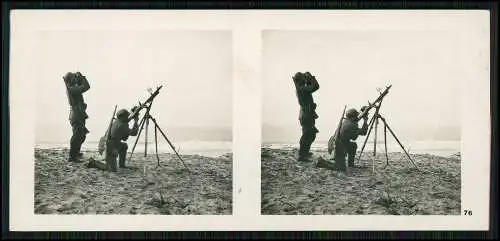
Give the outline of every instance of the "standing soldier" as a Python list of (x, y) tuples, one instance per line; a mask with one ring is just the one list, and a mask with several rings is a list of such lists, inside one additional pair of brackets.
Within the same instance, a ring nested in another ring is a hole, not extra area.
[(89, 132), (85, 125), (86, 120), (88, 116), (86, 112), (87, 106), (82, 95), (91, 88), (86, 77), (79, 72), (73, 73), (69, 72), (63, 77), (65, 84), (69, 103), (70, 107), (70, 111), (69, 120), (72, 127), (72, 136), (70, 142), (70, 146), (69, 157), (68, 161), (75, 162), (78, 158), (82, 156), (81, 147), (85, 140), (86, 136)]
[(361, 130), (358, 126), (358, 120), (359, 112), (355, 109), (349, 109), (346, 114), (346, 119), (342, 121), (339, 133), (336, 147), (334, 151), (334, 158), (336, 166), (339, 170), (345, 172), (346, 170), (346, 162), (345, 157), (347, 153), (348, 159), (348, 167), (354, 167), (354, 162), (355, 154), (357, 149), (357, 145), (355, 141), (359, 135), (366, 135), (368, 127), (367, 122), (368, 117), (365, 114), (363, 118), (364, 122)]
[(315, 77), (308, 72), (304, 73), (299, 72), (294, 75), (293, 80), (295, 85), (297, 98), (300, 106), (299, 119), (300, 124), (302, 128), (302, 135), (300, 139), (300, 146), (298, 154), (298, 161), (309, 161), (310, 155), (311, 157), (310, 148), (316, 137), (316, 135), (319, 131), (315, 126), (315, 121), (318, 117), (316, 110), (316, 104), (313, 99), (312, 94), (319, 89), (319, 85)]
[[(134, 123), (131, 130), (128, 125), (130, 113), (125, 109), (120, 109), (116, 115), (116, 119), (112, 122), (108, 144), (106, 146), (107, 135), (103, 136), (99, 144), (99, 151), (104, 153), (106, 163), (104, 164), (98, 161), (91, 160), (88, 167), (95, 167), (102, 170), (108, 170), (113, 172), (117, 172), (116, 162), (116, 158), (119, 157), (119, 168), (125, 168), (126, 155), (128, 147), (126, 143), (121, 141), (126, 141), (129, 136), (136, 136), (138, 131), (138, 114), (133, 115)], [(134, 112), (134, 108), (132, 111)]]

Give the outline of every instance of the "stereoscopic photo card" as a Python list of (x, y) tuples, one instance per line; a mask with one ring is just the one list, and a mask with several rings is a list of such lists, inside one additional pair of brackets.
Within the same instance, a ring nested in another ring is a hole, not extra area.
[(447, 11), (318, 10), (175, 10), (13, 10), (10, 17), (10, 231), (87, 231), (340, 230), (488, 230), (490, 209), (490, 16), (488, 11), (451, 10)]

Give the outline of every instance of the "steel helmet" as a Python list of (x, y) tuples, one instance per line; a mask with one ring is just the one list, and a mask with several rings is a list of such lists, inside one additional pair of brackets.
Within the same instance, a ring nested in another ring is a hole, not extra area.
[(355, 118), (357, 118), (359, 114), (359, 113), (356, 109), (352, 108), (350, 109), (346, 112), (346, 117), (350, 119)]
[(128, 118), (128, 117), (130, 114), (128, 110), (124, 109), (120, 109), (117, 113), (116, 115), (118, 119), (121, 119)]

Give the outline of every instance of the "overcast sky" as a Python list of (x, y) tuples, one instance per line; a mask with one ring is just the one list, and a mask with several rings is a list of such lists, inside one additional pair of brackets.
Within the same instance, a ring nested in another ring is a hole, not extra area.
[(114, 106), (129, 109), (139, 101), (144, 101), (149, 95), (146, 89), (164, 85), (155, 101), (151, 112), (165, 131), (175, 127), (204, 127), (231, 128), (232, 122), (232, 45), (231, 32), (227, 31), (71, 31), (44, 31), (37, 34), (35, 50), (32, 54), (33, 66), (27, 71), (33, 71), (36, 77), (37, 101), (36, 139), (39, 141), (55, 139), (65, 141), (71, 136), (71, 128), (68, 121), (69, 107), (62, 77), (67, 72), (79, 71), (86, 76), (92, 88), (83, 96), (88, 105), (88, 113), (90, 117), (87, 121), (87, 125), (91, 132), (87, 140), (98, 140), (107, 128)]
[[(320, 131), (317, 140), (328, 140), (338, 124), (344, 105), (348, 108), (359, 108), (378, 97), (377, 87), (383, 89), (392, 83), (392, 87), (384, 101), (381, 112), (398, 135), (404, 136), (426, 135), (427, 140), (435, 138), (434, 134), (441, 130), (452, 131), (451, 135), (460, 135), (461, 85), (465, 79), (463, 70), (468, 67), (461, 64), (461, 58), (467, 58), (459, 36), (456, 32), (435, 31), (265, 31), (262, 38), (263, 44), (263, 60), (262, 64), (264, 96), (263, 103), (263, 141), (300, 136), (300, 127), (298, 121), (299, 108), (291, 76), (295, 73), (309, 71), (318, 79), (321, 88), (313, 95), (318, 111), (317, 127)], [(282, 128), (279, 133), (276, 127)]]

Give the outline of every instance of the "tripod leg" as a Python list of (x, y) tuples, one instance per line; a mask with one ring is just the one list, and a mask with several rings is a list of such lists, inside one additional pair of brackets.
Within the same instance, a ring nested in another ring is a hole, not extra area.
[(374, 140), (374, 147), (373, 154), (372, 167), (373, 165), (372, 173), (376, 172), (375, 171), (375, 164), (376, 152), (377, 136), (378, 122), (378, 118), (376, 118), (375, 123)]
[(149, 119), (149, 115), (146, 120), (145, 133), (145, 148), (144, 157), (147, 157), (147, 151), (148, 137), (148, 133)]
[(130, 154), (129, 157), (129, 159), (128, 161), (129, 163), (133, 154), (139, 139), (142, 131), (144, 127), (145, 122), (145, 118), (143, 118), (140, 123), (139, 125), (140, 127), (138, 134)]
[(382, 120), (387, 127), (387, 128), (393, 136), (397, 142), (403, 150), (408, 158), (409, 158), (410, 162), (414, 165), (417, 170), (419, 170), (417, 166), (413, 160), (410, 156), (409, 154), (399, 140), (393, 131), (389, 126), (385, 120), (385, 119), (382, 118)]
[(157, 133), (158, 128), (159, 127), (155, 126), (155, 151), (157, 159), (157, 167), (156, 167), (157, 169), (160, 165), (160, 160), (158, 154), (158, 148)]
[(359, 154), (358, 158), (358, 162), (359, 162), (362, 154), (366, 145), (368, 139), (373, 128), (374, 121), (374, 117), (373, 116), (369, 123), (369, 130), (367, 134), (364, 142)]
[(189, 172), (190, 172), (186, 165), (184, 161), (180, 156), (173, 145), (162, 130), (161, 129), (154, 118), (152, 118), (152, 120), (157, 128), (168, 143), (173, 150), (177, 156), (182, 162), (184, 166), (185, 166), (188, 171)]
[(390, 165), (389, 164), (388, 154), (387, 149), (387, 126), (384, 122), (384, 142), (385, 150), (386, 162), (386, 166)]

